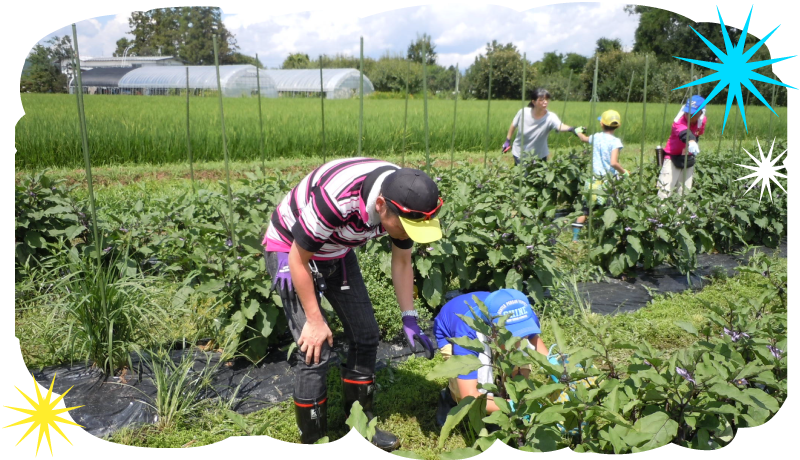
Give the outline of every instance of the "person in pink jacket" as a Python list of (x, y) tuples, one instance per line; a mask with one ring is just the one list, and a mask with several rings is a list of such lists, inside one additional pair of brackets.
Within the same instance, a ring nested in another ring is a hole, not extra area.
[(667, 198), (675, 190), (681, 195), (692, 186), (695, 156), (700, 152), (698, 144), (699, 136), (703, 134), (706, 124), (705, 109), (697, 110), (704, 102), (704, 98), (696, 94), (690, 98), (674, 120), (670, 137), (664, 149), (664, 159), (658, 180), (658, 197), (662, 199)]

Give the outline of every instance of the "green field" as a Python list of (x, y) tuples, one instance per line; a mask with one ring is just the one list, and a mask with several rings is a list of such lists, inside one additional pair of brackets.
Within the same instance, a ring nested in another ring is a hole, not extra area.
[[(94, 165), (181, 163), (187, 161), (186, 128), (186, 99), (178, 96), (153, 97), (131, 96), (86, 96), (84, 100), (90, 149)], [(18, 170), (35, 170), (47, 167), (82, 167), (83, 163), (75, 95), (20, 94), (26, 114), (17, 124), (15, 165)], [(262, 99), (266, 158), (298, 158), (322, 155), (320, 101), (316, 99)], [(364, 124), (363, 155), (382, 156), (401, 153), (403, 141), (404, 100), (368, 100), (364, 101)], [(260, 159), (257, 99), (224, 99), (229, 154), (233, 160), (251, 161)], [(189, 101), (192, 151), (196, 162), (218, 161), (223, 158), (218, 98), (194, 97)], [(326, 153), (329, 158), (356, 154), (358, 146), (359, 100), (325, 100)], [(724, 135), (726, 141), (740, 138), (746, 147), (769, 136), (786, 138), (786, 107), (776, 108), (778, 119), (764, 106), (748, 106), (749, 131), (745, 133), (741, 118), (734, 105)], [(463, 100), (458, 103), (455, 150), (463, 152), (483, 152), (486, 137), (487, 101)], [(453, 122), (453, 100), (428, 100), (430, 151), (442, 156), (451, 149)], [(677, 103), (664, 108), (663, 100), (647, 104), (647, 149), (666, 140), (671, 120), (680, 108)], [(512, 118), (521, 105), (521, 101), (491, 101), (489, 149), (498, 150), (502, 144)], [(425, 151), (423, 100), (409, 100), (406, 150)], [(591, 103), (569, 102), (564, 116), (564, 101), (553, 101), (549, 107), (568, 125), (588, 125), (591, 133), (597, 124), (591, 122)], [(642, 138), (642, 103), (631, 103), (622, 128), (618, 132), (630, 150), (639, 149)], [(710, 106), (706, 140), (718, 140), (725, 106)], [(571, 134), (551, 135), (550, 147), (578, 146), (578, 140)], [(611, 107), (625, 116), (625, 104), (599, 102), (595, 108), (597, 115)]]

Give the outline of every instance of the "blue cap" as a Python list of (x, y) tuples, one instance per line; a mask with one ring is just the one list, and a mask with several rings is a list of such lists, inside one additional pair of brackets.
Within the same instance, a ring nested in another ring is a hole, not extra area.
[(485, 298), (484, 302), (491, 316), (501, 316), (511, 314), (507, 320), (505, 326), (514, 336), (524, 338), (536, 334), (540, 334), (541, 330), (538, 318), (534, 312), (526, 296), (520, 291), (513, 289), (503, 289), (494, 292)]
[(687, 102), (683, 110), (693, 116), (697, 110), (704, 104), (705, 100), (704, 98), (698, 95), (693, 95)]

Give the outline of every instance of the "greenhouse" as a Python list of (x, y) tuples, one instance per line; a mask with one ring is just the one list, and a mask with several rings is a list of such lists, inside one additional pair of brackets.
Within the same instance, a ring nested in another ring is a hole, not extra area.
[[(116, 74), (107, 79), (106, 83), (113, 86), (103, 86), (104, 90), (98, 93), (146, 95), (166, 95), (183, 93), (187, 87), (186, 66), (153, 66), (119, 70), (122, 75)], [(226, 65), (219, 67), (221, 88), (224, 96), (232, 97), (254, 96), (257, 92), (257, 76), (256, 67), (251, 65)], [(217, 90), (216, 68), (212, 66), (189, 66), (188, 85), (193, 94), (201, 95)], [(278, 96), (275, 83), (265, 71), (259, 71), (260, 84), (262, 97), (274, 98)], [(82, 73), (83, 92), (95, 94), (97, 86), (92, 79), (88, 83), (84, 79), (101, 68)], [(71, 84), (70, 92), (74, 92), (75, 80)]]
[[(355, 69), (322, 69), (322, 87), (320, 83), (320, 69), (293, 69), (291, 70), (267, 70), (262, 73), (267, 74), (276, 84), (278, 96), (283, 97), (307, 97), (311, 96), (318, 97), (322, 89), (327, 99), (345, 99), (358, 95), (359, 83), (359, 71)], [(364, 75), (364, 95), (374, 92), (374, 86), (368, 78)]]

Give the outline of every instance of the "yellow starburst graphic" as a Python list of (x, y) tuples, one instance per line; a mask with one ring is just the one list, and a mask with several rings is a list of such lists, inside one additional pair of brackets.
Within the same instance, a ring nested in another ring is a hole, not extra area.
[(39, 426), (39, 436), (37, 444), (36, 454), (38, 457), (38, 452), (43, 436), (47, 438), (48, 445), (52, 457), (52, 448), (49, 428), (50, 426), (72, 445), (70, 441), (57, 425), (56, 422), (80, 426), (79, 424), (63, 419), (57, 415), (84, 406), (79, 406), (54, 410), (59, 401), (73, 388), (71, 387), (54, 401), (50, 402), (53, 386), (55, 379), (55, 374), (45, 398), (42, 398), (39, 388), (34, 377), (34, 385), (36, 390), (38, 402), (35, 402), (23, 392), (16, 387), (19, 392), (26, 398), (34, 409), (24, 409), (7, 406), (6, 407), (32, 416), (5, 427), (6, 428), (31, 422), (34, 422), (28, 430), (21, 438), (17, 445), (35, 429)]

